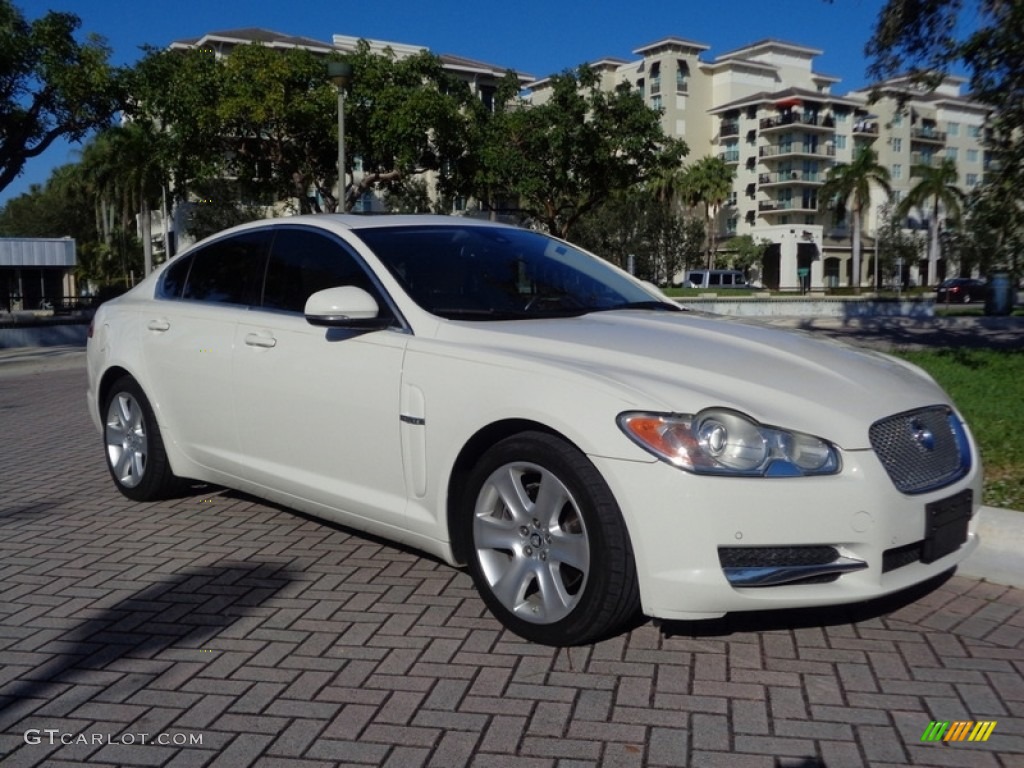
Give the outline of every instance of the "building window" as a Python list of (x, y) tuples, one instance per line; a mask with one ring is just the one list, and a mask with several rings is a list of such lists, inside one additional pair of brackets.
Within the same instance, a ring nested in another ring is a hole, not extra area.
[(655, 62), (651, 64), (650, 73), (650, 94), (659, 94), (661, 87), (660, 66), (660, 62)]
[(947, 122), (947, 133), (949, 137), (958, 137), (960, 132), (960, 123), (956, 122)]
[(903, 190), (892, 190), (890, 197), (890, 200), (893, 205), (898, 204), (902, 199)]
[(847, 146), (847, 135), (837, 134), (835, 137), (835, 146), (837, 150), (845, 150)]
[(898, 153), (902, 151), (902, 138), (893, 137), (892, 140), (892, 146), (893, 152)]
[(898, 180), (902, 179), (902, 164), (892, 164), (891, 176), (893, 180)]
[(687, 62), (682, 60), (677, 60), (676, 79), (676, 89), (678, 93), (687, 93), (688, 89), (688, 80), (690, 72)]
[(848, 120), (849, 114), (846, 110), (836, 109), (834, 113), (836, 124), (845, 124)]
[(813, 225), (816, 223), (814, 215), (806, 215), (804, 218), (804, 225)]
[(656, 94), (651, 96), (651, 100), (650, 101), (652, 109), (660, 111), (662, 110), (662, 98), (660, 94)]
[(737, 139), (733, 139), (725, 142), (723, 142), (723, 151), (720, 156), (723, 161), (730, 163), (739, 162), (740, 156), (739, 143)]
[(973, 188), (977, 186), (979, 182), (978, 174), (974, 173), (967, 173), (966, 176), (966, 186), (969, 188)]
[(898, 127), (902, 126), (903, 120), (903, 116), (901, 112), (896, 112), (893, 116), (891, 123), (892, 127)]
[(967, 125), (967, 133), (968, 137), (978, 139), (976, 138), (980, 138), (981, 132), (980, 126), (974, 125)]
[(946, 150), (946, 158), (955, 162), (958, 160), (958, 149), (955, 147), (948, 147)]
[(966, 152), (966, 158), (969, 163), (977, 163), (979, 160), (979, 150), (975, 149), (968, 149)]
[(738, 217), (733, 216), (726, 219), (726, 233), (731, 235), (735, 235), (737, 231), (738, 223)]

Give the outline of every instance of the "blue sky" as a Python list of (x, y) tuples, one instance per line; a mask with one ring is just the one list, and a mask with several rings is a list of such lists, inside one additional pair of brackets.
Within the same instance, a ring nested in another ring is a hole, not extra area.
[[(764, 38), (776, 38), (825, 51), (816, 61), (816, 71), (843, 78), (833, 91), (840, 94), (868, 83), (863, 49), (885, 0), (757, 0), (612, 2), (608, 0), (525, 0), (503, 3), (470, 3), (465, 0), (378, 0), (374, 2), (259, 0), (238, 3), (231, 0), (126, 0), (13, 0), (30, 21), (50, 10), (71, 12), (82, 19), (81, 33), (100, 33), (113, 49), (113, 62), (127, 65), (139, 59), (141, 45), (165, 46), (172, 41), (221, 30), (256, 26), (327, 41), (336, 33), (419, 45), (435, 51), (468, 57), (542, 77), (601, 57), (633, 58), (632, 50), (666, 36), (676, 36), (710, 45), (705, 60)], [(0, 193), (0, 205), (27, 190), (32, 183), (44, 183), (53, 167), (74, 160), (75, 147), (64, 144), (29, 162), (22, 176)]]

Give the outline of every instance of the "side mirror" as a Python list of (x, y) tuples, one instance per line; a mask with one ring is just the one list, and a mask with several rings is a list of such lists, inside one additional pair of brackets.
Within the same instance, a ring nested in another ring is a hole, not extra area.
[(304, 312), (307, 322), (313, 325), (339, 328), (382, 329), (391, 326), (391, 317), (381, 317), (378, 304), (374, 298), (364, 289), (353, 286), (341, 286), (318, 291), (309, 297), (305, 305)]

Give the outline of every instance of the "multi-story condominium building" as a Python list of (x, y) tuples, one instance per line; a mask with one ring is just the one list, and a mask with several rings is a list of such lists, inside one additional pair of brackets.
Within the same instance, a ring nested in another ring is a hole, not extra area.
[[(638, 60), (602, 59), (591, 65), (600, 75), (601, 87), (611, 89), (626, 80), (642, 92), (648, 105), (662, 111), (663, 128), (668, 135), (685, 139), (690, 149), (689, 161), (708, 155), (718, 156), (735, 170), (732, 194), (717, 213), (715, 225), (719, 244), (744, 233), (770, 242), (761, 273), (753, 276), (769, 287), (792, 291), (851, 285), (850, 220), (837, 218), (838, 208), (818, 199), (830, 167), (851, 161), (858, 146), (871, 145), (891, 174), (894, 202), (902, 198), (913, 184), (911, 166), (952, 158), (960, 171), (960, 185), (965, 192), (980, 182), (985, 161), (981, 141), (986, 108), (959, 95), (960, 79), (948, 78), (933, 93), (913, 88), (908, 81), (892, 81), (875, 86), (883, 96), (873, 103), (871, 89), (838, 96), (831, 92), (840, 79), (813, 71), (813, 59), (823, 51), (777, 40), (765, 40), (703, 61), (708, 45), (669, 36), (635, 50)], [(870, 256), (885, 194), (877, 189), (863, 221), (864, 264)], [(548, 81), (542, 79), (530, 85), (536, 103), (545, 101)], [(926, 225), (926, 211), (907, 224)], [(915, 281), (925, 276), (913, 265)]]

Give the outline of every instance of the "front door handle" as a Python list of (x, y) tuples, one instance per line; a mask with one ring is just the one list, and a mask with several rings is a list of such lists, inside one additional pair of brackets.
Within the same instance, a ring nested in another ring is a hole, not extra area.
[(169, 330), (170, 324), (168, 320), (164, 318), (150, 320), (147, 325), (147, 328), (152, 331), (162, 332)]
[(272, 336), (267, 334), (253, 333), (248, 333), (244, 340), (246, 345), (265, 348), (273, 348), (276, 344), (276, 339)]

